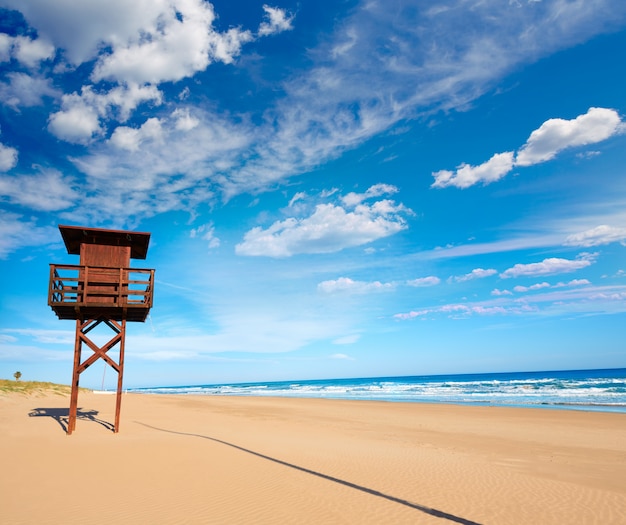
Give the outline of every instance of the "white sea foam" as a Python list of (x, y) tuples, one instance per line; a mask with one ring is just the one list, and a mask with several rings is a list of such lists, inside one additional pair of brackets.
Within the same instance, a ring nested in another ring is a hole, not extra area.
[(300, 397), (314, 397), (413, 402), (432, 402), (554, 407), (597, 409), (626, 412), (626, 369), (605, 371), (498, 374), (486, 374), (478, 376), (414, 377), (327, 380), (290, 382), (281, 382), (153, 388), (134, 390), (149, 393)]

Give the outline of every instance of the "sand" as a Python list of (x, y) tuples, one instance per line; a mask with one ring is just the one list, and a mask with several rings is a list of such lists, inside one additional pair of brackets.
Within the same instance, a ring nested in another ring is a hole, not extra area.
[(80, 393), (77, 429), (70, 437), (64, 433), (69, 397), (56, 395), (30, 397), (14, 394), (0, 396), (0, 524), (8, 524), (396, 524), (626, 524), (626, 414), (530, 409), (306, 399), (179, 396), (128, 394), (123, 396), (120, 433), (111, 432), (115, 406), (114, 396)]

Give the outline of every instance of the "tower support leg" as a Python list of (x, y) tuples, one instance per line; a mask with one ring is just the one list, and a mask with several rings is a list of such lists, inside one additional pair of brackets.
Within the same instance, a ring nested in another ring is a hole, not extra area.
[(125, 343), (126, 321), (125, 319), (121, 321), (120, 331), (121, 329), (121, 334), (119, 354), (118, 373), (118, 377), (116, 399), (116, 406), (114, 433), (119, 432), (120, 416), (122, 392), (124, 359)]
[(77, 413), (77, 405), (79, 385), (79, 369), (81, 357), (81, 352), (82, 346), (80, 337), (82, 321), (77, 319), (76, 325), (74, 356), (71, 390), (70, 405), (67, 429), (67, 434), (71, 435), (75, 428)]

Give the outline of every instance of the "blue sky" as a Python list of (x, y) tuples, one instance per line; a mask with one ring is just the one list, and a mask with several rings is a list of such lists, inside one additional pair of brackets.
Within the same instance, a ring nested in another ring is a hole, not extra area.
[[(147, 261), (133, 261), (135, 267), (156, 268), (155, 305), (147, 322), (129, 325), (125, 371), (126, 387), (365, 376), (626, 367), (626, 4), (620, 0), (283, 1), (276, 3), (182, 0), (94, 1), (0, 0), (0, 378), (21, 370), (24, 379), (70, 382), (75, 323), (58, 320), (46, 304), (48, 263), (78, 264), (77, 257), (66, 254), (58, 224), (146, 231), (152, 234)], [(99, 363), (81, 376), (85, 387), (113, 380)]]

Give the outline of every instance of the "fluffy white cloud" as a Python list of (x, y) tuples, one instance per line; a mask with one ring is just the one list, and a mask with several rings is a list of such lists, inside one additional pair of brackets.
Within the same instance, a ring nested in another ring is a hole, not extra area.
[[(158, 105), (162, 100), (160, 91), (155, 86), (140, 86), (135, 83), (114, 88), (102, 94), (95, 92), (93, 88), (89, 86), (83, 87), (80, 95), (76, 93), (62, 96), (62, 109), (50, 116), (48, 128), (55, 136), (68, 142), (86, 144), (95, 136), (105, 133), (100, 119), (115, 116), (119, 121), (124, 122), (129, 118), (131, 112), (140, 104), (146, 102), (151, 102)], [(116, 139), (112, 142), (116, 145), (129, 144), (132, 133), (121, 131), (121, 135), (129, 140)], [(152, 121), (157, 119), (148, 119)]]
[(267, 20), (259, 26), (258, 35), (264, 36), (292, 29), (293, 16), (289, 16), (285, 10), (278, 8), (265, 5), (264, 4), (263, 9), (265, 12)]
[(493, 269), (486, 269), (478, 268), (473, 270), (469, 273), (461, 276), (456, 276), (452, 278), (456, 282), (463, 282), (471, 280), (480, 279), (488, 277), (497, 274), (497, 270)]
[[(18, 155), (18, 151), (14, 148), (4, 145), (0, 142), (0, 171), (8, 171), (14, 167), (17, 163)], [(0, 185), (3, 183), (0, 181)]]
[(146, 141), (151, 141), (162, 142), (163, 133), (161, 121), (157, 118), (150, 118), (139, 128), (133, 128), (122, 126), (116, 128), (109, 141), (116, 147), (130, 151), (135, 151), (139, 150), (141, 144)]
[(495, 154), (486, 162), (476, 167), (463, 163), (455, 171), (441, 170), (432, 174), (435, 180), (431, 187), (442, 188), (453, 186), (460, 188), (467, 188), (478, 183), (486, 184), (499, 180), (512, 170), (514, 166), (528, 166), (552, 159), (561, 151), (566, 148), (597, 143), (607, 139), (623, 130), (623, 124), (619, 115), (615, 110), (603, 108), (590, 108), (586, 114), (579, 116), (572, 120), (551, 119), (545, 122), (536, 130), (532, 132), (525, 145), (520, 149), (515, 157), (513, 152)]
[(98, 113), (94, 108), (82, 102), (78, 96), (74, 95), (67, 95), (63, 97), (64, 99), (64, 109), (51, 115), (49, 119), (48, 130), (56, 137), (71, 143), (86, 144), (96, 135), (102, 133), (99, 120)]
[(561, 151), (567, 148), (598, 143), (609, 138), (620, 131), (621, 125), (621, 118), (614, 109), (598, 108), (591, 107), (586, 114), (580, 115), (574, 119), (568, 120), (557, 118), (546, 121), (536, 130), (532, 132), (526, 143), (519, 151), (516, 157), (515, 164), (519, 166), (528, 166), (552, 159)]
[(171, 116), (175, 121), (175, 129), (182, 131), (189, 131), (195, 128), (200, 124), (200, 120), (190, 114), (189, 108), (178, 108), (173, 112)]
[(481, 165), (473, 166), (466, 164), (462, 164), (455, 172), (443, 170), (433, 173), (435, 180), (431, 187), (440, 188), (444, 188), (450, 186), (454, 186), (460, 188), (466, 188), (480, 182), (484, 184), (488, 184), (498, 180), (505, 176), (513, 167), (513, 151), (493, 155), (491, 159)]
[(594, 228), (578, 233), (570, 235), (566, 238), (565, 243), (567, 245), (583, 247), (589, 247), (602, 245), (617, 242), (626, 243), (626, 228), (620, 228), (607, 225), (601, 225)]
[(33, 39), (23, 36), (17, 36), (13, 37), (2, 33), (0, 35), (0, 61), (8, 61), (12, 57), (24, 65), (30, 68), (35, 68), (43, 61), (53, 58), (55, 54), (55, 47), (46, 41), (41, 39)]
[(42, 35), (62, 49), (70, 63), (78, 65), (95, 57), (103, 43), (124, 42), (141, 32), (145, 25), (156, 21), (160, 15), (170, 7), (170, 0), (135, 0), (131, 2), (124, 0), (109, 0), (105, 3), (97, 0), (86, 0), (79, 2), (72, 0), (56, 0), (52, 2), (45, 0), (3, 0), (4, 5), (18, 10), (23, 13), (28, 22)]
[[(240, 255), (257, 256), (286, 257), (303, 253), (331, 253), (350, 247), (359, 246), (396, 233), (407, 227), (404, 216), (413, 212), (401, 205), (387, 199), (373, 202), (371, 205), (360, 203), (351, 211), (334, 204), (319, 204), (310, 216), (302, 218), (290, 218), (276, 222), (266, 229), (256, 227), (246, 233), (243, 242), (236, 246), (236, 253)], [(378, 196), (379, 188), (372, 191)]]
[(171, 6), (162, 9), (157, 18), (145, 21), (141, 30), (130, 38), (113, 42), (112, 52), (99, 58), (92, 75), (93, 81), (108, 79), (120, 82), (147, 83), (157, 84), (166, 81), (176, 81), (203, 70), (215, 59), (229, 64), (240, 53), (242, 45), (252, 40), (252, 34), (248, 31), (232, 28), (225, 33), (218, 33), (212, 27), (215, 16), (213, 5), (199, 0), (175, 1)]
[(418, 287), (425, 287), (432, 286), (440, 284), (441, 280), (435, 276), (429, 276), (427, 277), (414, 279), (406, 282), (407, 286)]
[(371, 282), (355, 281), (346, 277), (340, 277), (339, 279), (324, 281), (318, 284), (317, 288), (320, 292), (328, 294), (342, 292), (360, 294), (394, 290), (396, 286), (394, 283), (382, 283), (378, 281)]
[(55, 49), (53, 45), (41, 39), (36, 39), (34, 40), (27, 37), (19, 36), (14, 38), (13, 47), (13, 54), (18, 61), (32, 68), (38, 66), (41, 61), (47, 60), (53, 58), (55, 53)]
[(499, 277), (506, 278), (527, 277), (531, 276), (546, 275), (573, 272), (591, 265), (594, 261), (596, 255), (590, 254), (585, 254), (574, 260), (558, 258), (546, 258), (542, 262), (526, 264), (517, 264), (501, 273)]
[(34, 175), (22, 175), (14, 177), (3, 177), (0, 181), (0, 195), (9, 198), (11, 202), (30, 209), (44, 211), (56, 211), (66, 209), (76, 204), (78, 200), (78, 194), (74, 188), (72, 179), (55, 170), (50, 169)]

